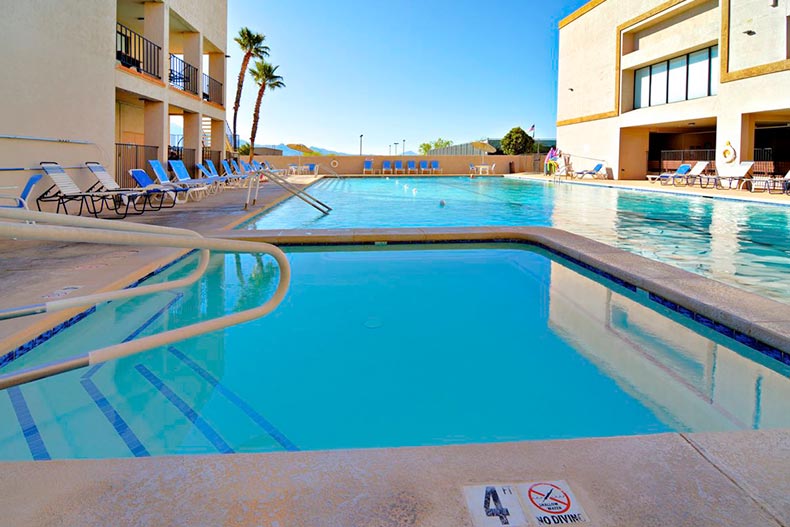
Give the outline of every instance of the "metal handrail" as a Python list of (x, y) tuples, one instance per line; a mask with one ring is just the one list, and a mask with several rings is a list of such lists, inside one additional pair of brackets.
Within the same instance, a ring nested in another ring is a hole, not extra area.
[[(37, 224), (0, 221), (0, 237), (6, 238), (84, 243), (201, 249), (201, 261), (197, 267), (201, 275), (207, 266), (209, 251), (260, 253), (272, 256), (280, 267), (280, 275), (276, 290), (270, 299), (261, 306), (176, 329), (95, 350), (53, 363), (0, 376), (0, 390), (72, 370), (113, 360), (262, 317), (276, 308), (283, 299), (289, 287), (291, 271), (286, 255), (277, 247), (266, 243), (204, 238), (196, 233), (179, 229), (99, 220), (20, 210), (0, 210), (0, 218), (38, 222)], [(162, 284), (97, 294), (72, 299), (48, 302), (61, 309), (111, 300), (131, 297), (172, 288), (174, 283), (184, 285), (185, 280), (195, 281), (200, 275)], [(29, 312), (13, 315), (18, 316), (43, 312), (26, 306)], [(48, 222), (55, 225), (41, 225)]]
[(260, 176), (263, 175), (276, 184), (294, 196), (300, 199), (320, 212), (325, 215), (331, 212), (332, 208), (305, 191), (297, 187), (278, 175), (266, 169), (257, 169), (252, 172), (249, 179), (247, 198), (244, 208), (248, 208), (253, 184), (256, 184), (256, 190), (252, 202), (253, 206), (256, 203), (260, 187)]
[(326, 166), (322, 164), (318, 164), (318, 172), (320, 173), (322, 169), (334, 177), (339, 179), (343, 179), (343, 177), (333, 169), (329, 166)]

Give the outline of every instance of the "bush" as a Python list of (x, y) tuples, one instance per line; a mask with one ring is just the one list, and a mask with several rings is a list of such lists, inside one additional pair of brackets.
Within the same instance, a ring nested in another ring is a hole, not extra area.
[(534, 141), (521, 127), (515, 127), (508, 132), (502, 140), (501, 145), (502, 151), (507, 155), (520, 155), (526, 153), (532, 149)]

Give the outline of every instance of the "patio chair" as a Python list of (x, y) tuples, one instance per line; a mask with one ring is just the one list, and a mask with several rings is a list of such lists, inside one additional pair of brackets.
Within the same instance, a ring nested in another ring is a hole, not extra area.
[(362, 174), (373, 174), (373, 162), (371, 159), (367, 159), (363, 161), (363, 165)]
[(491, 163), (493, 164), (489, 167), (488, 172), (489, 176), (491, 174), (495, 174), (496, 163)]
[(197, 181), (171, 182), (168, 177), (166, 170), (159, 160), (149, 160), (148, 162), (152, 169), (160, 185), (166, 186), (171, 185), (181, 188), (185, 188), (189, 190), (187, 194), (188, 199), (192, 199), (194, 201), (199, 201), (208, 195), (210, 188)]
[[(243, 175), (241, 176), (245, 179), (251, 176), (255, 176), (259, 177), (261, 181), (268, 181), (263, 171), (263, 167), (260, 165), (253, 166), (240, 159), (240, 163), (243, 171)], [(252, 162), (255, 163), (255, 161)]]
[[(156, 184), (144, 170), (140, 169), (130, 169), (129, 174), (142, 189), (152, 193), (159, 193), (162, 195), (160, 208), (171, 208), (178, 203), (185, 203), (188, 198), (189, 189), (178, 187), (171, 183), (167, 185)], [(165, 200), (170, 198), (170, 204), (166, 204)]]
[(594, 168), (590, 170), (586, 170), (575, 172), (574, 176), (577, 178), (582, 179), (587, 176), (589, 176), (594, 179), (599, 177), (600, 172), (603, 168), (603, 163), (597, 163)]
[(419, 163), (419, 169), (421, 174), (426, 173), (431, 173), (431, 169), (430, 168), (427, 160), (421, 160)]
[(170, 166), (176, 178), (176, 182), (190, 184), (194, 182), (204, 185), (215, 192), (216, 192), (222, 189), (227, 181), (227, 178), (220, 177), (196, 178), (192, 178), (182, 160), (169, 160)]
[(563, 166), (559, 167), (555, 175), (557, 177), (563, 177), (570, 178), (574, 177), (574, 173), (570, 159), (570, 155), (562, 155), (563, 162)]
[(470, 175), (474, 175), (477, 173), (477, 169), (474, 163), (469, 163), (469, 171)]
[(441, 168), (438, 160), (432, 160), (430, 163), (432, 173), (436, 174), (437, 173), (443, 173), (443, 169)]
[(784, 177), (778, 177), (773, 179), (769, 188), (769, 193), (774, 193), (773, 190), (779, 190), (779, 193), (790, 193), (790, 169)]
[(394, 163), (394, 174), (403, 173), (405, 174), (405, 169), (404, 169), (402, 160), (396, 160)]
[(658, 179), (662, 185), (667, 185), (671, 183), (674, 185), (674, 178), (681, 178), (685, 180), (686, 176), (691, 170), (691, 164), (682, 164), (673, 172), (667, 172), (661, 173), (658, 177)]
[(81, 190), (59, 164), (52, 162), (40, 162), (42, 169), (52, 180), (53, 185), (37, 198), (37, 208), (41, 212), (41, 203), (50, 202), (57, 203), (56, 213), (60, 213), (61, 207), (65, 213), (69, 215), (68, 204), (78, 202), (80, 206), (77, 214), (81, 215), (85, 209), (96, 218), (106, 208), (124, 218), (128, 212), (129, 200), (135, 197), (134, 193), (123, 193), (99, 191), (93, 190), (96, 184), (86, 191)]
[(282, 169), (276, 168), (273, 164), (266, 160), (265, 161), (264, 159), (263, 164), (266, 170), (275, 174), (276, 175), (285, 175), (286, 170)]
[(0, 204), (0, 208), (21, 208), (29, 210), (28, 203), (28, 199), (35, 185), (43, 178), (43, 174), (32, 174), (26, 183), (22, 192), (19, 196), (7, 194), (0, 194), (0, 201), (5, 200), (13, 201), (14, 205), (4, 205)]
[(121, 188), (117, 182), (106, 170), (99, 162), (86, 162), (85, 165), (97, 179), (98, 183), (90, 188), (89, 191), (115, 192), (122, 196), (121, 201), (126, 197), (126, 214), (131, 213), (128, 209), (129, 204), (132, 204), (136, 213), (141, 214), (147, 210), (160, 210), (164, 205), (164, 195), (160, 192), (155, 192), (151, 189), (137, 188)]
[[(703, 173), (709, 164), (708, 161), (698, 161), (693, 167), (686, 175), (685, 182), (687, 185), (692, 186), (695, 184), (695, 180), (699, 179), (700, 185), (702, 188), (703, 182), (702, 184), (703, 179), (707, 179), (707, 176), (703, 176)], [(673, 185), (676, 183), (679, 178), (673, 178)]]
[[(754, 163), (753, 161), (745, 161), (734, 167), (725, 175), (717, 175), (714, 182), (714, 187), (718, 189), (741, 189), (745, 181), (745, 177), (753, 167)], [(723, 184), (726, 180), (726, 186)]]
[(418, 172), (415, 161), (413, 160), (408, 160), (407, 163), (407, 173), (413, 173), (417, 174)]
[(382, 168), (381, 170), (382, 174), (389, 172), (391, 175), (393, 172), (391, 161), (387, 160), (386, 160), (382, 162)]

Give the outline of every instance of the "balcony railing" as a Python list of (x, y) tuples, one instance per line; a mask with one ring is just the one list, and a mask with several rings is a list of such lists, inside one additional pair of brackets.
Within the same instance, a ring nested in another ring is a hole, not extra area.
[(204, 100), (222, 105), (222, 83), (206, 74), (203, 74), (203, 96)]
[(172, 53), (170, 56), (170, 68), (169, 81), (171, 85), (181, 90), (192, 93), (196, 95), (199, 93), (199, 88), (198, 69), (194, 66), (184, 61)]
[(130, 169), (138, 168), (146, 170), (152, 176), (147, 160), (158, 159), (158, 147), (156, 146), (116, 143), (116, 153), (115, 176), (117, 182), (123, 188), (136, 188), (138, 185), (129, 174)]
[(168, 160), (182, 160), (187, 169), (187, 170), (191, 177), (196, 177), (196, 149), (177, 146), (169, 146), (168, 151)]
[(134, 68), (138, 71), (149, 75), (161, 80), (161, 68), (160, 59), (161, 47), (150, 41), (144, 37), (119, 23), (116, 23), (116, 58), (124, 66), (130, 68)]
[(240, 143), (238, 134), (234, 134), (226, 120), (226, 135), (227, 139), (231, 146), (233, 151), (238, 151), (239, 143)]
[(222, 151), (213, 150), (209, 147), (203, 147), (202, 157), (203, 155), (204, 165), (206, 160), (211, 160), (216, 168), (221, 171)]

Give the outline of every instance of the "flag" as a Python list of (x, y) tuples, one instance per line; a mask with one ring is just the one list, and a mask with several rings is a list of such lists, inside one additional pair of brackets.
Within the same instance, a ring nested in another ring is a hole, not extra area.
[(529, 128), (528, 133), (533, 133), (535, 130), (535, 126), (534, 124)]

